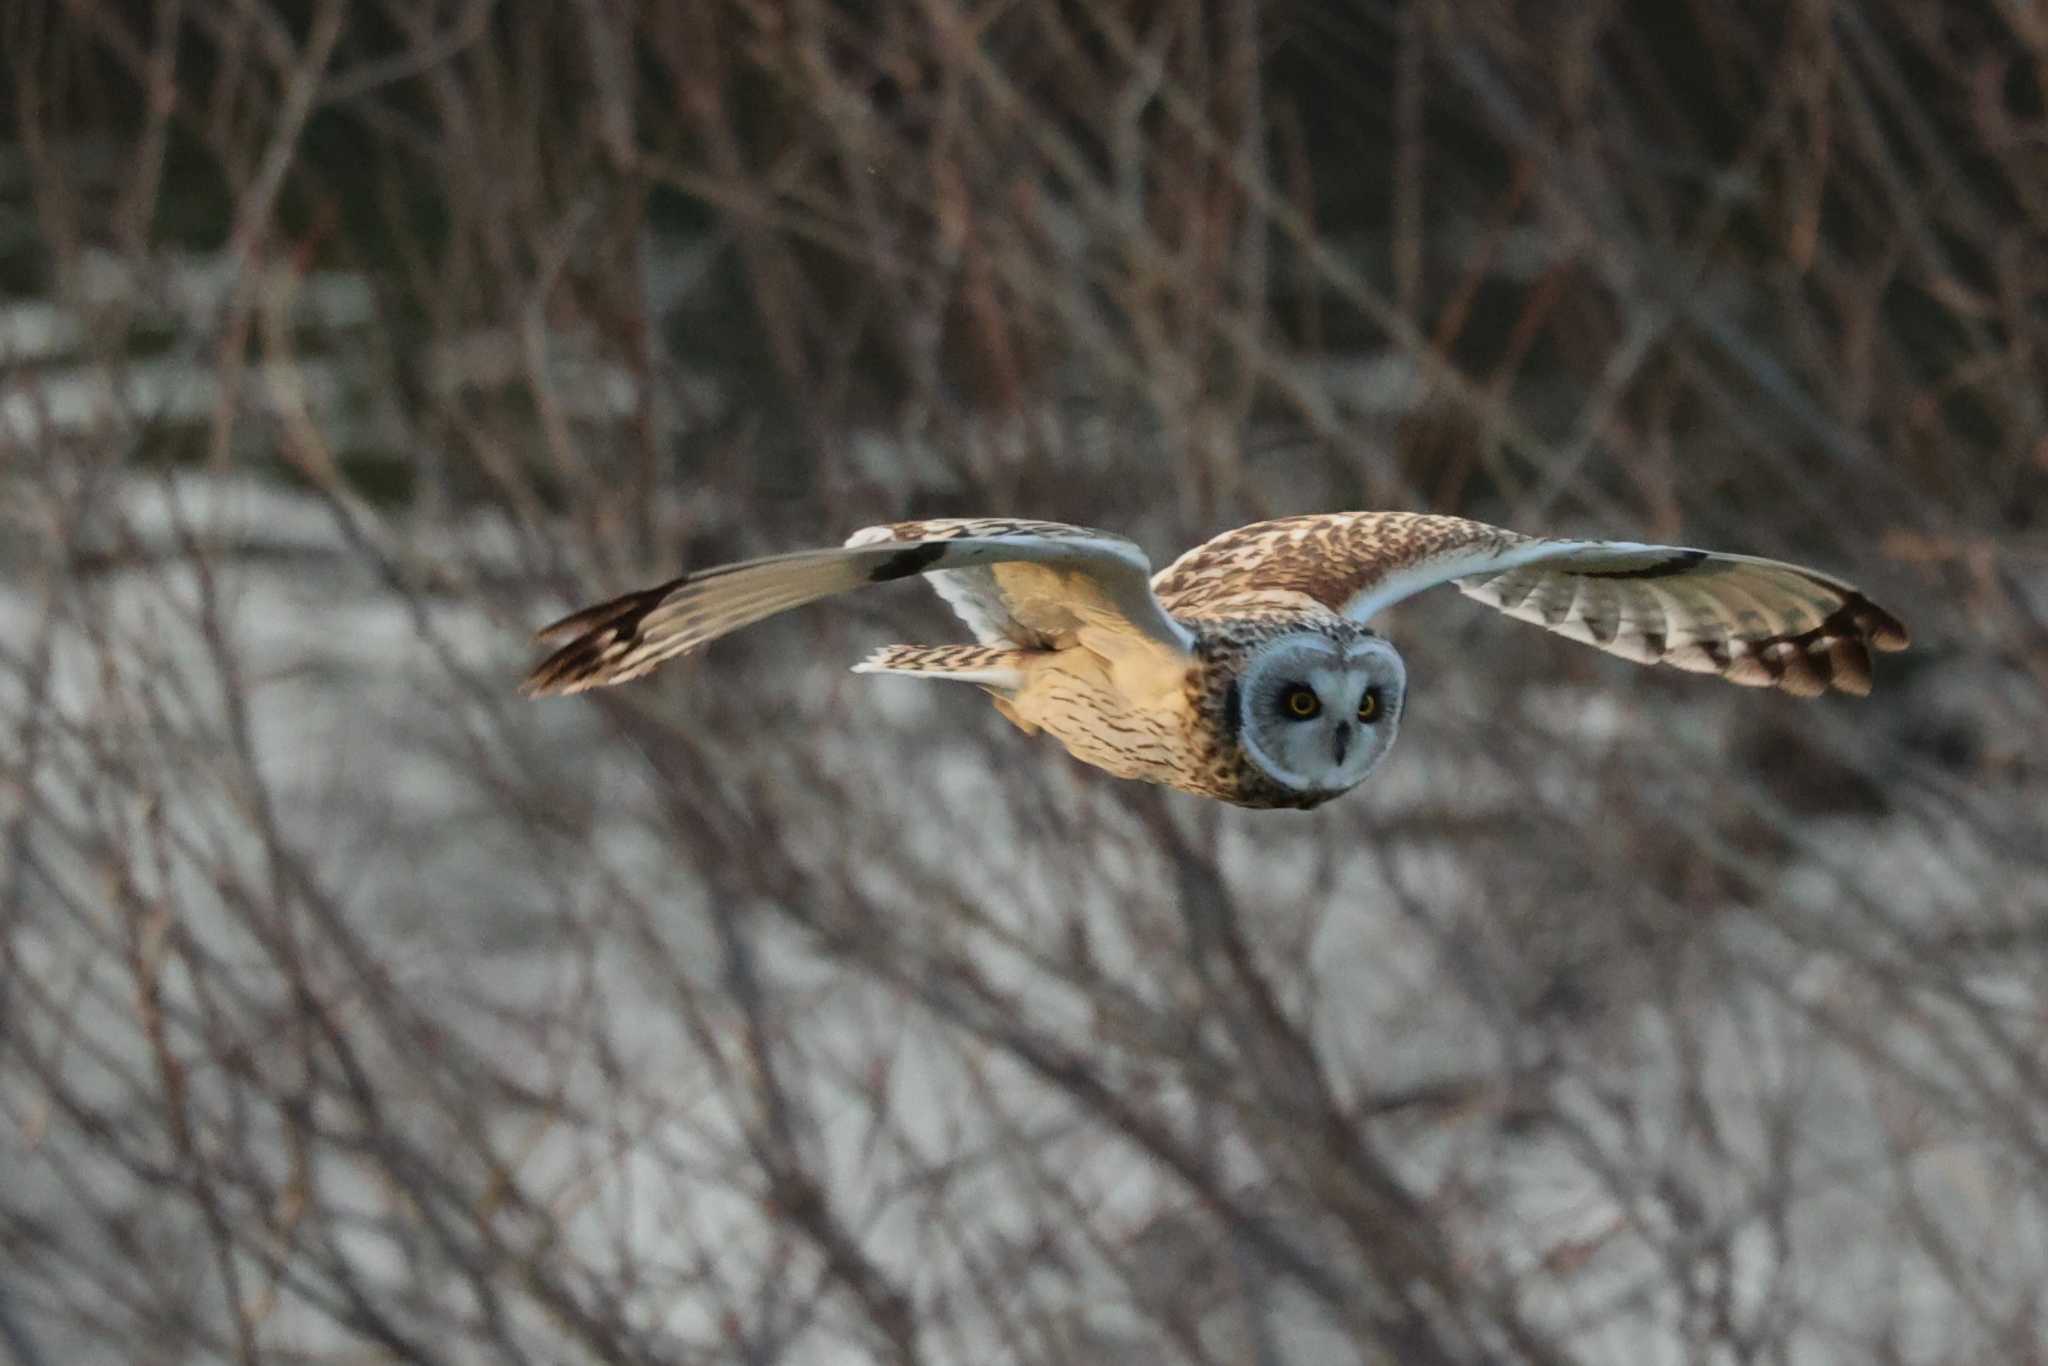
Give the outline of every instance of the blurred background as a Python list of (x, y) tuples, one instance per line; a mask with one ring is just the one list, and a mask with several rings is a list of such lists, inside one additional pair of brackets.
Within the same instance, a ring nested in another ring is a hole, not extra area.
[[(514, 5), (482, 0), (4, 0), (0, 28), (0, 1362), (2018, 1363), (2048, 1361), (2048, 15), (2028, 4), (1204, 0), (712, 0)], [(532, 627), (595, 595), (909, 516), (1015, 513), (1124, 531), (1156, 560), (1244, 520), (1345, 507), (1451, 511), (1534, 531), (1677, 541), (1801, 560), (1859, 583), (1916, 633), (1867, 698), (1804, 701), (1619, 662), (1441, 594), (1388, 615), (1415, 688), (1400, 747), (1365, 788), (1312, 814), (1246, 812), (1111, 779), (1011, 730), (975, 692), (844, 673), (872, 645), (965, 635), (915, 584), (776, 619), (628, 689), (540, 704), (516, 697)]]

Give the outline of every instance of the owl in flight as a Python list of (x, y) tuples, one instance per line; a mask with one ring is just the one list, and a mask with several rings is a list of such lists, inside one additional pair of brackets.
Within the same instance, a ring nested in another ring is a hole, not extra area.
[(1236, 528), (1192, 549), (1156, 575), (1137, 544), (1108, 532), (1042, 521), (948, 518), (858, 530), (843, 547), (802, 551), (706, 569), (587, 608), (542, 629), (538, 641), (559, 646), (523, 683), (528, 696), (570, 694), (639, 677), (666, 660), (777, 612), (868, 585), (924, 574), (978, 638), (976, 644), (882, 646), (854, 670), (971, 683), (988, 691), (999, 711), (1028, 734), (1046, 730), (1079, 759), (1124, 777), (1160, 783), (1247, 807), (1311, 809), (1357, 786), (1391, 749), (1406, 701), (1402, 656), (1366, 624), (1385, 607), (1442, 582), (1505, 613), (1619, 656), (1813, 697), (1832, 689), (1862, 695), (1871, 687), (1871, 647), (1894, 652), (1909, 644), (1905, 626), (1850, 585), (1793, 564), (1739, 555), (1629, 542), (1536, 538), (1458, 517), (1391, 512), (1300, 515)]

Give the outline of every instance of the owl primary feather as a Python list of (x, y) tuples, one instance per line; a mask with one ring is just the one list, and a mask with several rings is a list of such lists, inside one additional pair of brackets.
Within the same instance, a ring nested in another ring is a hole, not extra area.
[(1641, 543), (1532, 537), (1455, 516), (1356, 511), (1291, 517), (1239, 527), (1192, 549), (1156, 574), (1138, 545), (1112, 533), (1052, 522), (952, 518), (867, 527), (839, 546), (709, 568), (581, 610), (541, 630), (539, 641), (559, 646), (523, 683), (529, 696), (568, 694), (638, 678), (668, 659), (780, 611), (868, 585), (923, 575), (975, 634), (976, 644), (883, 646), (854, 669), (976, 684), (1018, 728), (1053, 735), (1077, 758), (1111, 772), (1254, 808), (1313, 808), (1357, 786), (1386, 755), (1397, 734), (1407, 688), (1401, 655), (1366, 624), (1385, 607), (1442, 582), (1509, 615), (1639, 663), (1662, 664), (1802, 696), (1869, 691), (1872, 652), (1906, 648), (1907, 628), (1851, 585), (1797, 565), (1755, 557)]

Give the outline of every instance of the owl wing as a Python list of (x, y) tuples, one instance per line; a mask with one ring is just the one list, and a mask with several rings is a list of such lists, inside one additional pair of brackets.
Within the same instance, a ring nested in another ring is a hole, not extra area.
[(1910, 639), (1904, 624), (1848, 584), (1785, 562), (1688, 548), (1625, 542), (1536, 538), (1462, 518), (1421, 514), (1360, 512), (1295, 517), (1239, 528), (1191, 551), (1154, 578), (1154, 591), (1170, 611), (1198, 617), (1203, 603), (1254, 589), (1300, 592), (1360, 623), (1421, 590), (1445, 582), (1505, 613), (1636, 662), (1659, 663), (1808, 697), (1833, 689), (1861, 695), (1871, 687), (1870, 650), (1904, 650)]
[(998, 606), (1022, 643), (1050, 642), (1092, 632), (1094, 638), (1186, 668), (1193, 637), (1158, 604), (1147, 582), (1152, 567), (1140, 547), (1114, 534), (1060, 524), (982, 519), (903, 524), (860, 531), (846, 546), (803, 551), (710, 568), (585, 608), (540, 630), (535, 640), (559, 647), (526, 678), (521, 690), (529, 696), (566, 695), (639, 677), (668, 659), (781, 611), (872, 584), (960, 569), (990, 576), (989, 602)]

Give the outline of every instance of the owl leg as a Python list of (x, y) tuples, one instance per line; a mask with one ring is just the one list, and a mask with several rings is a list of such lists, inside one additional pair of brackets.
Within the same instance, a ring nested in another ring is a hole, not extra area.
[(992, 690), (1009, 691), (1022, 687), (1025, 680), (1023, 661), (1028, 652), (1009, 646), (960, 645), (934, 646), (896, 645), (882, 647), (854, 667), (853, 672), (909, 675), (931, 679), (976, 683)]

